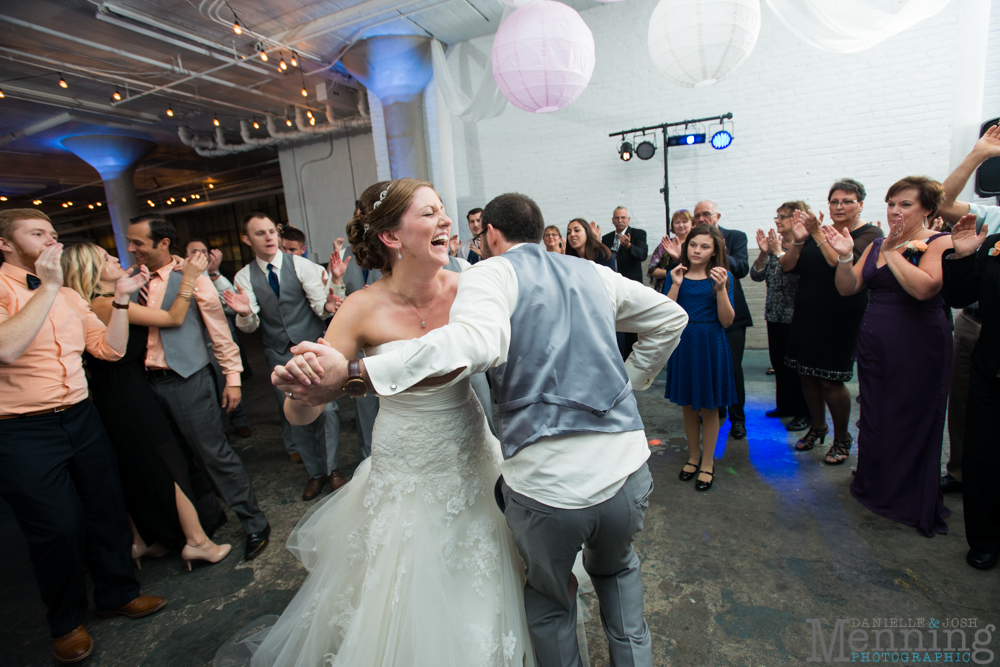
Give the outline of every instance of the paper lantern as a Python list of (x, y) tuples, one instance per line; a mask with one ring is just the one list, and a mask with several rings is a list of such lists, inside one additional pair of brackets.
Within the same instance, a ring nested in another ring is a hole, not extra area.
[(516, 107), (534, 113), (547, 113), (557, 111), (572, 103), (588, 85), (596, 61), (593, 35), (581, 16), (567, 5), (551, 0), (543, 0), (538, 3), (522, 7), (513, 12), (501, 25), (496, 34), (491, 55), (494, 79), (505, 98)]
[(525, 6), (539, 2), (541, 0), (498, 0), (505, 6), (517, 8)]
[(747, 59), (755, 46), (761, 26), (761, 12), (759, 0), (660, 0), (651, 15), (648, 36), (648, 48), (654, 64), (671, 82), (683, 87), (698, 88), (714, 84), (727, 76)]

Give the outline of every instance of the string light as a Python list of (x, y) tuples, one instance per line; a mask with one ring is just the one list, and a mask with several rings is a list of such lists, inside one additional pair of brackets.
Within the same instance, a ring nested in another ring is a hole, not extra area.
[(254, 129), (259, 129), (259, 124), (255, 117), (253, 119), (253, 125)]
[(155, 207), (155, 205), (153, 201), (151, 200), (147, 200), (147, 204), (151, 207)]
[(288, 69), (288, 65), (286, 63), (283, 58), (283, 53), (281, 53), (280, 56), (280, 61), (278, 66), (280, 71), (285, 71)]
[(72, 206), (73, 204), (73, 202), (72, 201), (68, 201), (67, 204), (67, 206)]
[(181, 199), (182, 203), (186, 203), (187, 202), (187, 198), (186, 197), (182, 197)]
[(308, 95), (307, 90), (304, 86), (301, 90), (301, 93), (303, 97), (307, 97)]
[(240, 35), (243, 33), (242, 28), (238, 20), (238, 18), (236, 18), (234, 22), (234, 28), (233, 26), (234, 32), (235, 34)]
[(266, 51), (261, 43), (258, 43), (258, 49), (260, 53), (261, 60), (264, 62), (268, 62), (268, 57)]
[(293, 50), (291, 57), (291, 66), (294, 67), (298, 67), (298, 58), (297, 54)]
[(60, 71), (59, 74), (60, 78), (59, 82), (59, 86), (65, 89), (69, 87), (67, 83), (63, 77), (63, 76)]
[(0, 99), (3, 99), (5, 96), (1, 88), (0, 90)]
[(312, 114), (311, 110), (307, 109), (306, 113), (308, 118), (313, 118), (313, 114)]
[(168, 106), (168, 108), (166, 112), (167, 116), (172, 117), (174, 116), (174, 113), (171, 106)]
[(217, 117), (217, 115), (215, 115), (213, 119), (213, 124), (214, 126), (218, 127), (220, 126), (220, 122)]
[(8, 199), (6, 196), (0, 195), (0, 201), (7, 201)]
[(95, 208), (93, 204), (89, 204), (88, 207), (89, 209), (93, 210)]
[(102, 203), (100, 202), (96, 202), (96, 204), (98, 207), (102, 206)]
[(32, 201), (33, 205), (38, 206), (42, 204), (42, 200), (38, 199)]
[(313, 117), (311, 117), (309, 121), (311, 126), (315, 126), (316, 122), (316, 119)]
[(111, 97), (112, 97), (113, 101), (119, 101), (123, 98), (122, 97), (118, 89), (116, 88), (114, 92)]
[(286, 125), (289, 127), (293, 126), (292, 125), (292, 121), (290, 118), (286, 118)]
[(208, 186), (209, 189), (213, 189), (214, 187), (215, 186), (211, 183), (209, 183)]

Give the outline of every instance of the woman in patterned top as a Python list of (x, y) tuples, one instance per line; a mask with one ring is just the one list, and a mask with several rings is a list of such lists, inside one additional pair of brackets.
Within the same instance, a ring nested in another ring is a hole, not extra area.
[(785, 250), (792, 242), (792, 224), (793, 214), (796, 210), (808, 212), (810, 207), (802, 201), (789, 201), (780, 206), (774, 219), (776, 230), (770, 230), (766, 235), (762, 229), (757, 230), (757, 238), (760, 254), (750, 270), (750, 278), (757, 282), (766, 282), (765, 318), (767, 322), (769, 357), (775, 373), (776, 389), (776, 408), (765, 413), (769, 417), (792, 417), (786, 426), (788, 431), (799, 431), (808, 428), (811, 422), (797, 371), (784, 365), (783, 361), (793, 312), (799, 276), (782, 272), (779, 261)]

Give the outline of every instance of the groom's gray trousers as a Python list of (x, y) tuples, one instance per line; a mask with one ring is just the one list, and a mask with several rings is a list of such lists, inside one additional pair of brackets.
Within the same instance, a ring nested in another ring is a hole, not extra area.
[(570, 590), (570, 577), (577, 553), (583, 544), (585, 569), (591, 576), (600, 604), (602, 622), (609, 642), (610, 664), (614, 667), (652, 667), (650, 632), (643, 616), (643, 590), (639, 559), (632, 546), (636, 533), (642, 530), (644, 515), (654, 486), (646, 463), (629, 477), (621, 489), (611, 498), (594, 506), (580, 509), (561, 509), (548, 506), (513, 491), (504, 482), (501, 486), (506, 519), (516, 545), (528, 569), (524, 597), (527, 621), (539, 667), (579, 667), (581, 663), (576, 631), (577, 615), (575, 592)]

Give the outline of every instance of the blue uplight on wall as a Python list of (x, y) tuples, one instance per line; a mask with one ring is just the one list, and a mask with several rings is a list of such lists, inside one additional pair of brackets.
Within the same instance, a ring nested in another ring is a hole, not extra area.
[(731, 133), (725, 130), (721, 130), (714, 134), (711, 140), (712, 147), (718, 150), (724, 149), (730, 146), (733, 140), (733, 137)]

